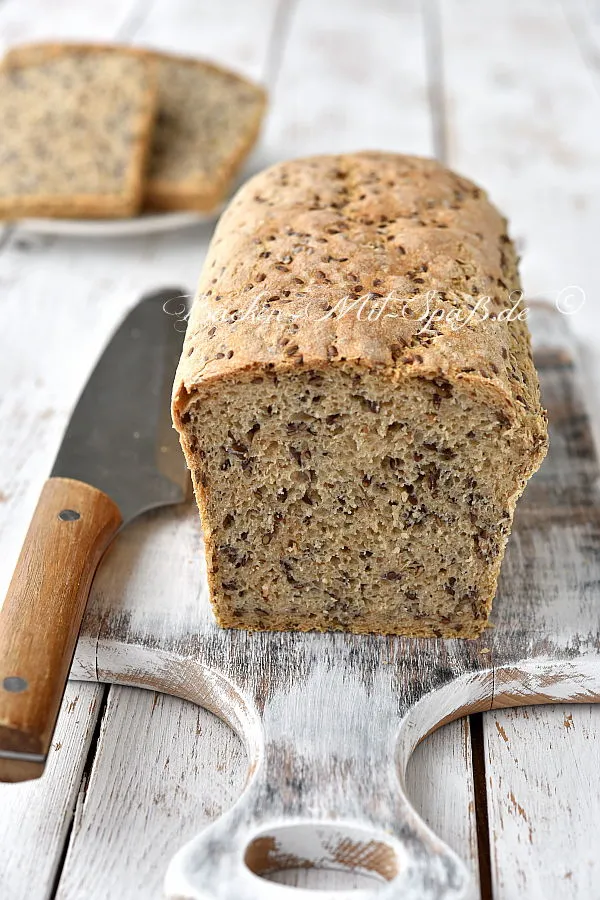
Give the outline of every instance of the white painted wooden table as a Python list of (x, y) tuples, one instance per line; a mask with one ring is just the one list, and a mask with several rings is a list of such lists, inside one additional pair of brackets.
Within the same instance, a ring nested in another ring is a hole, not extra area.
[[(37, 37), (118, 39), (212, 57), (269, 84), (272, 111), (248, 172), (288, 156), (371, 147), (436, 155), (486, 186), (510, 219), (521, 248), (526, 293), (561, 305), (578, 337), (596, 435), (600, 435), (596, 398), (600, 391), (600, 275), (597, 246), (600, 233), (600, 1), (591, 0), (349, 0), (86, 0), (0, 0), (0, 48)], [(70, 683), (46, 775), (39, 783), (0, 786), (0, 900), (150, 900), (160, 897), (165, 866), (172, 852), (233, 802), (242, 789), (246, 773), (244, 751), (234, 733), (208, 713), (169, 697), (124, 688)], [(410, 765), (409, 790), (422, 817), (480, 874), (482, 899), (600, 898), (597, 825), (600, 814), (600, 707), (566, 706), (492, 712), (444, 727), (419, 747)], [(163, 236), (109, 240), (35, 238), (7, 228), (0, 235), (0, 591), (3, 597), (31, 514), (77, 394), (114, 325), (145, 290), (169, 283), (193, 289), (212, 229), (204, 226)], [(185, 590), (186, 572), (181, 570), (179, 585), (170, 583), (168, 597)]]

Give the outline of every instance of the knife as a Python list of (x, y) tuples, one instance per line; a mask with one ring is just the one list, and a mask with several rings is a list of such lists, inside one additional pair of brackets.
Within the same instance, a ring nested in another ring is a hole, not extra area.
[(166, 305), (184, 296), (182, 290), (168, 288), (145, 296), (119, 326), (93, 371), (74, 410), (51, 473), (42, 490), (0, 614), (0, 781), (16, 782), (37, 778), (43, 773), (94, 573), (104, 552), (120, 528), (141, 513), (160, 506), (181, 503), (186, 499), (189, 478), (170, 416), (170, 392), (183, 337), (165, 311)]

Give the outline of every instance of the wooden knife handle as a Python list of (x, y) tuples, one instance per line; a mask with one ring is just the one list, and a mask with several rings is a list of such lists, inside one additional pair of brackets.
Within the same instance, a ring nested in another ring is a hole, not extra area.
[(106, 494), (84, 483), (64, 478), (50, 478), (44, 486), (24, 543), (6, 598), (0, 612), (0, 781), (16, 782), (36, 778), (42, 774), (67, 680), (93, 576), (101, 557), (122, 521), (118, 507)]

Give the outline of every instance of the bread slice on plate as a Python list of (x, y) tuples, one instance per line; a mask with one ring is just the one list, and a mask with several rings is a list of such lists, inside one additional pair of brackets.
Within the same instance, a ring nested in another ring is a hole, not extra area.
[(146, 189), (146, 205), (152, 209), (209, 211), (219, 205), (227, 196), (234, 178), (256, 141), (266, 106), (266, 93), (261, 87), (221, 67), (201, 61), (162, 54), (152, 54), (158, 65), (159, 112), (151, 154)]
[(143, 199), (144, 176), (156, 110), (156, 77), (151, 61), (126, 53), (107, 52), (103, 47), (45, 45), (41, 53), (11, 53), (0, 66), (0, 119), (4, 125), (0, 146), (0, 219), (13, 219), (28, 217), (95, 218), (118, 218), (136, 215)]

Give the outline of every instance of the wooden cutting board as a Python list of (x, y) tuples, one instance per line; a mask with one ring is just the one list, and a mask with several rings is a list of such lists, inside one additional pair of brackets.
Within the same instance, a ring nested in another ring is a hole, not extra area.
[[(340, 634), (251, 633), (219, 630), (211, 615), (200, 551), (201, 535), (195, 507), (146, 515), (123, 532), (113, 544), (96, 577), (71, 677), (145, 687), (185, 698), (222, 716), (245, 740), (251, 765), (247, 790), (230, 811), (182, 849), (168, 867), (166, 887), (168, 897), (239, 900), (282, 897), (283, 887), (258, 876), (279, 869), (298, 866), (355, 869), (371, 876), (378, 900), (453, 900), (470, 897), (474, 887), (464, 864), (418, 817), (404, 794), (406, 762), (417, 743), (439, 725), (471, 712), (518, 705), (553, 702), (596, 702), (600, 697), (600, 519), (599, 470), (565, 316), (540, 305), (530, 313), (536, 359), (550, 422), (550, 453), (519, 503), (490, 627), (478, 641), (416, 639)], [(318, 891), (317, 897), (344, 900), (370, 897), (373, 891)], [(315, 892), (294, 889), (294, 898), (315, 898)]]

